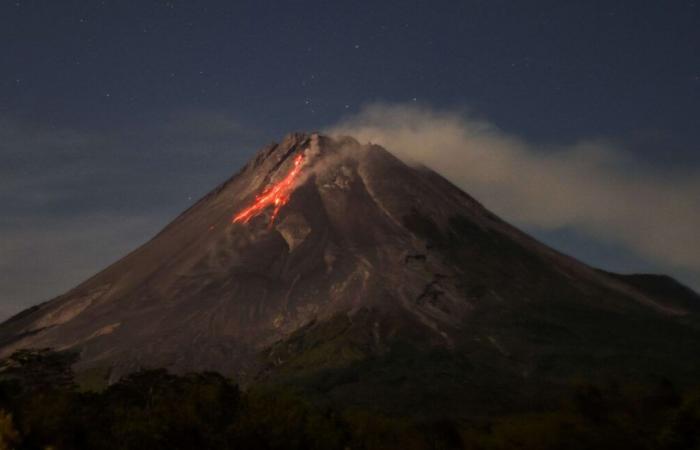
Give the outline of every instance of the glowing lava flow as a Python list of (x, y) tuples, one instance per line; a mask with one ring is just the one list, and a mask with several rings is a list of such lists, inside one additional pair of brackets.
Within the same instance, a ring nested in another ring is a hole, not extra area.
[(271, 206), (274, 208), (270, 219), (270, 224), (272, 224), (277, 216), (281, 208), (288, 202), (294, 187), (294, 183), (301, 170), (304, 160), (304, 154), (298, 154), (294, 160), (294, 165), (291, 171), (281, 180), (265, 189), (262, 193), (257, 196), (252, 205), (244, 209), (232, 218), (232, 223), (248, 223), (249, 220), (260, 214), (267, 208)]

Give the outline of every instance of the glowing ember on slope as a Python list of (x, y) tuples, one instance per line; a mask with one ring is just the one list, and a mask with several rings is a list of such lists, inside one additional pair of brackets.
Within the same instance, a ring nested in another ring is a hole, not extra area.
[(262, 193), (257, 196), (252, 204), (235, 215), (232, 220), (233, 223), (246, 223), (254, 217), (260, 215), (263, 211), (269, 207), (274, 207), (270, 220), (271, 225), (277, 216), (281, 208), (288, 202), (294, 187), (294, 183), (301, 170), (304, 160), (303, 153), (296, 156), (294, 160), (294, 165), (291, 171), (281, 180), (265, 189)]

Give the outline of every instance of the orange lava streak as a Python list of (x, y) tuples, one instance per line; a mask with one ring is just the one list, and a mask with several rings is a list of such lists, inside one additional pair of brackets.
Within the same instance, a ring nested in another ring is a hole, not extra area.
[(291, 171), (280, 181), (265, 189), (262, 193), (257, 196), (252, 204), (235, 215), (232, 220), (233, 223), (248, 223), (249, 220), (260, 214), (266, 209), (271, 206), (274, 208), (270, 219), (270, 224), (272, 224), (277, 216), (281, 208), (288, 202), (293, 190), (293, 184), (301, 170), (304, 160), (304, 154), (298, 154), (294, 160), (294, 165)]

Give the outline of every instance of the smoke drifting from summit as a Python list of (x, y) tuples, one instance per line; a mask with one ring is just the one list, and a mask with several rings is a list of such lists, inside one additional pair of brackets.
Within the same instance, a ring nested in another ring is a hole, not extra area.
[(640, 255), (662, 264), (695, 272), (700, 280), (700, 246), (697, 239), (700, 226), (700, 170), (675, 170), (644, 167), (629, 154), (610, 142), (599, 140), (583, 141), (570, 145), (544, 148), (501, 130), (489, 122), (451, 111), (441, 111), (412, 105), (392, 104), (371, 104), (357, 114), (346, 118), (327, 131), (332, 134), (352, 136), (363, 142), (380, 144), (408, 162), (419, 163), (433, 168), (502, 216), (526, 226), (547, 230), (554, 230), (567, 227), (605, 241), (620, 244)]

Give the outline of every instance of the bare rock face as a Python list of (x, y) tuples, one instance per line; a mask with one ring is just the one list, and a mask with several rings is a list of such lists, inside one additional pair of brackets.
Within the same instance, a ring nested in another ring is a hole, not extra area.
[[(683, 366), (680, 359), (698, 350), (697, 305), (654, 297), (654, 290), (599, 271), (546, 247), (498, 218), (458, 188), (427, 168), (408, 166), (379, 146), (361, 145), (353, 139), (294, 133), (260, 151), (240, 172), (208, 194), (144, 245), (65, 294), (14, 317), (0, 326), (0, 355), (6, 356), (18, 349), (50, 347), (80, 351), (79, 368), (110, 366), (113, 379), (143, 367), (166, 367), (175, 371), (218, 370), (244, 381), (259, 377), (352, 367), (360, 361), (377, 361), (399, 354), (397, 348), (414, 348), (416, 353), (469, 359), (469, 371), (459, 373), (461, 384), (541, 377), (567, 377), (581, 368), (607, 367), (605, 362), (627, 356), (644, 359), (643, 364), (659, 361), (686, 377), (698, 368)], [(258, 201), (269, 201), (269, 206), (237, 222), (232, 219)], [(666, 347), (673, 347), (673, 362), (664, 360)], [(297, 160), (303, 161), (297, 174), (289, 181)]]
[(299, 245), (304, 242), (304, 241), (311, 231), (311, 229), (301, 213), (291, 213), (284, 218), (276, 228), (279, 233), (280, 233), (287, 243), (290, 253)]

